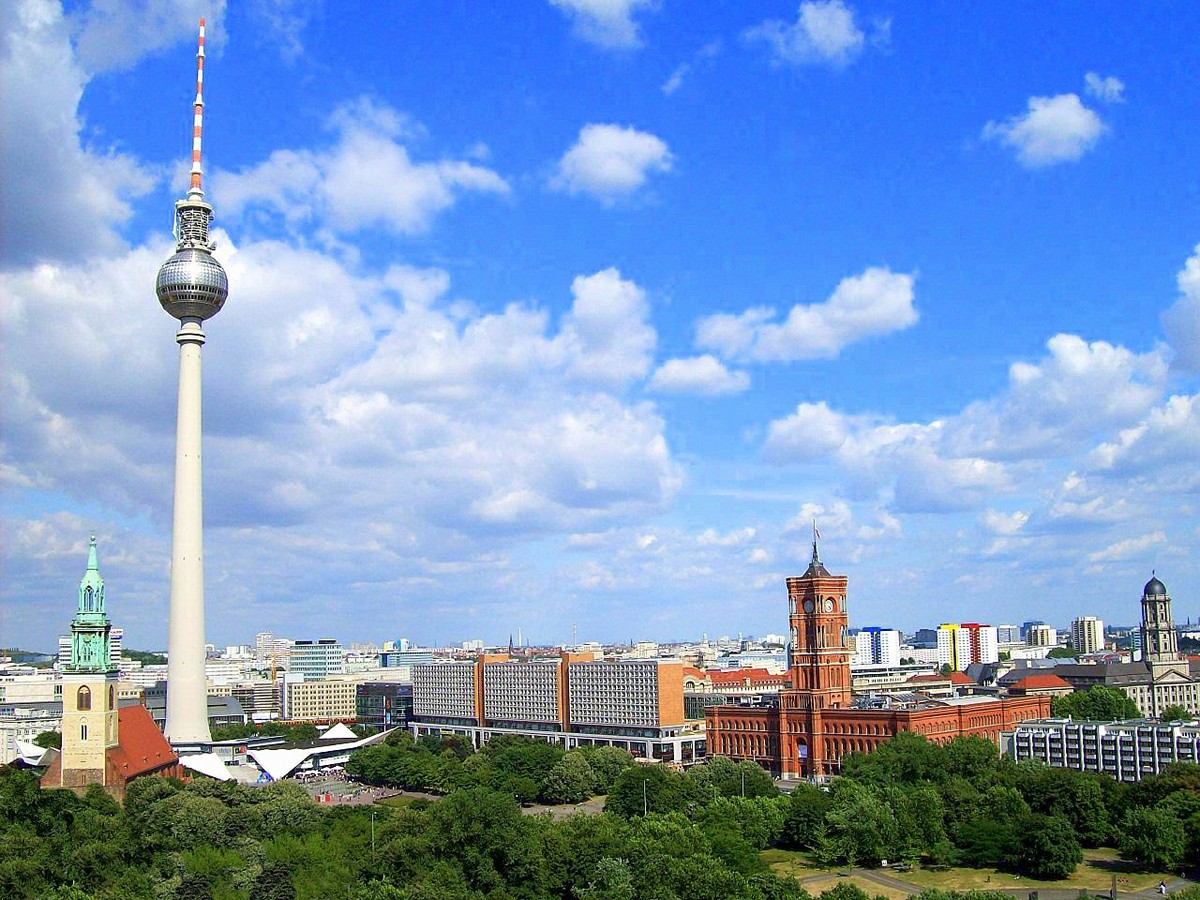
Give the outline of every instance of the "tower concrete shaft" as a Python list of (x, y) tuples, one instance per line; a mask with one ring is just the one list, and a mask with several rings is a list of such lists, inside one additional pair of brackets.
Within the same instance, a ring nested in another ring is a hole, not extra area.
[(180, 346), (176, 451), (168, 646), (168, 681), (165, 734), (174, 743), (210, 740), (205, 667), (202, 470), (202, 383), (201, 350), (205, 337), (199, 320), (190, 319), (182, 321), (176, 339)]

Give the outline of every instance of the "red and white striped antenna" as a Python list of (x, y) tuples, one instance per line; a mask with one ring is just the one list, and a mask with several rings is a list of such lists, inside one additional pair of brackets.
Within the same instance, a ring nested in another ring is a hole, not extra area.
[(202, 121), (203, 117), (203, 77), (205, 53), (205, 18), (200, 18), (199, 23), (199, 36), (197, 58), (197, 74), (196, 95), (194, 103), (194, 123), (192, 155), (188, 200), (203, 200), (201, 156)]

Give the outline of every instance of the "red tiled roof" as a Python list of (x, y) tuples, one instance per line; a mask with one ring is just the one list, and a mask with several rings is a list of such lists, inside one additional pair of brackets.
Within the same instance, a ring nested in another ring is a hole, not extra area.
[(781, 685), (787, 682), (787, 674), (772, 674), (764, 668), (747, 668), (727, 671), (717, 670), (710, 670), (705, 674), (714, 685), (743, 685), (752, 684)]
[(706, 676), (705, 672), (695, 667), (689, 666), (683, 666), (683, 672), (686, 677), (691, 677), (703, 680)]
[(1050, 674), (1036, 674), (1026, 676), (1009, 686), (1009, 691), (1018, 690), (1072, 689), (1072, 685), (1058, 675)]
[(143, 705), (121, 707), (118, 711), (118, 745), (108, 750), (108, 759), (116, 771), (126, 780), (177, 762), (178, 757)]
[(964, 672), (958, 671), (953, 671), (947, 676), (953, 684), (962, 685), (970, 684), (973, 685), (978, 684)]
[(935, 673), (913, 675), (908, 680), (909, 683), (916, 682), (924, 683), (925, 682), (949, 682), (952, 680), (950, 676), (945, 676)]

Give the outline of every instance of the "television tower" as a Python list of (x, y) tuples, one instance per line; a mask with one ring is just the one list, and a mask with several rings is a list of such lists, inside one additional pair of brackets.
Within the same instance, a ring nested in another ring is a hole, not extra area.
[(215, 246), (207, 234), (214, 210), (203, 198), (201, 156), (203, 66), (205, 55), (205, 20), (200, 20), (190, 186), (185, 199), (176, 200), (174, 234), (177, 240), (176, 253), (161, 266), (156, 279), (156, 293), (163, 308), (181, 323), (175, 338), (180, 347), (174, 501), (169, 616), (168, 661), (165, 736), (174, 744), (210, 740), (205, 670), (202, 477), (201, 348), (206, 339), (201, 323), (220, 311), (228, 295), (228, 279), (221, 265), (210, 255)]

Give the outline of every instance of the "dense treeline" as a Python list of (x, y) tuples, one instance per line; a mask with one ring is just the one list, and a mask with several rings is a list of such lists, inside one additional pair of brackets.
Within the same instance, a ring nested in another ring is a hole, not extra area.
[[(313, 804), (301, 787), (288, 783), (254, 787), (200, 780), (186, 786), (172, 780), (144, 779), (131, 783), (124, 809), (95, 788), (82, 799), (66, 791), (41, 791), (28, 772), (0, 769), (0, 896), (49, 900), (265, 900), (337, 897), (392, 900), (643, 898), (650, 900), (802, 900), (809, 896), (794, 882), (769, 871), (759, 851), (771, 846), (805, 850), (822, 864), (876, 865), (883, 859), (1011, 868), (1029, 875), (1064, 876), (1076, 867), (1082, 846), (1116, 844), (1124, 857), (1156, 871), (1200, 861), (1200, 767), (1181, 766), (1132, 786), (1106, 778), (1005, 760), (987, 741), (967, 737), (939, 747), (914, 734), (902, 734), (869, 755), (849, 757), (844, 774), (826, 789), (806, 784), (785, 796), (757, 766), (718, 758), (684, 773), (636, 763), (612, 748), (568, 752), (532, 741), (502, 740), (477, 753), (460, 741), (398, 739), (357, 752), (348, 767), (378, 784), (433, 775), (445, 797), (404, 807), (329, 807)], [(608, 789), (606, 812), (560, 820), (521, 812), (521, 797), (549, 797), (562, 786)], [(823, 900), (863, 900), (862, 891), (842, 883)], [(924, 900), (951, 900), (951, 895), (928, 893)]]

